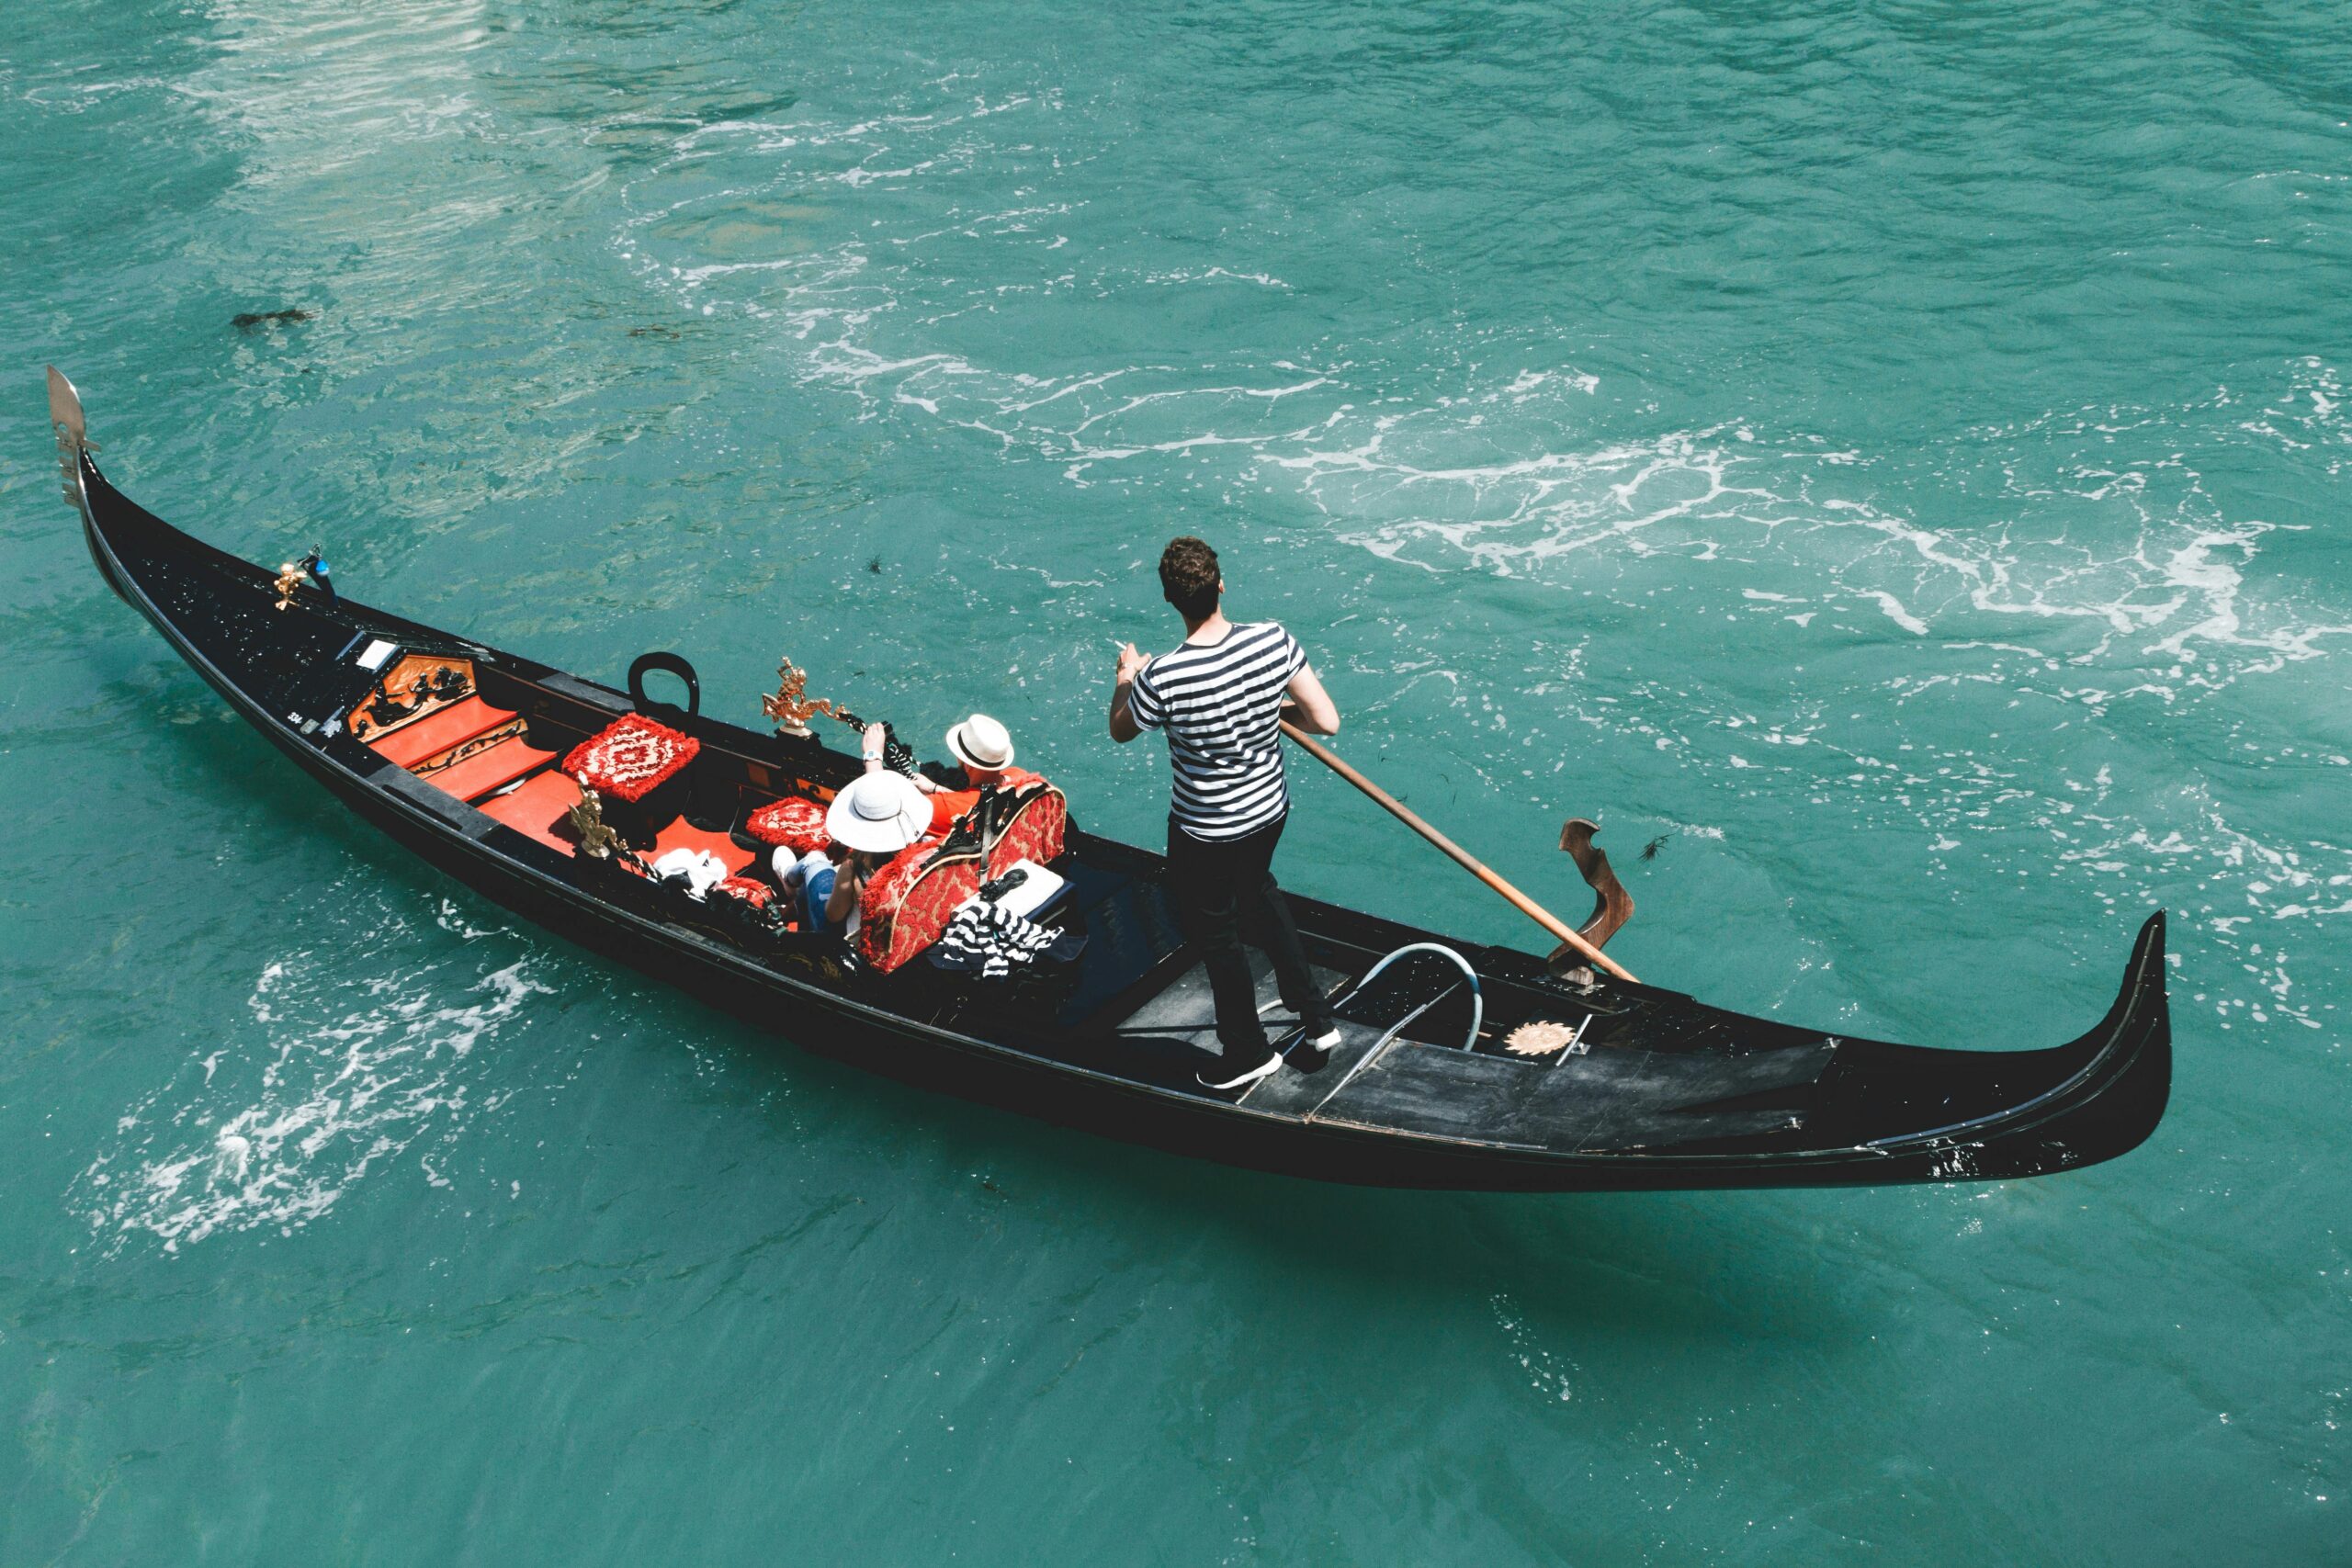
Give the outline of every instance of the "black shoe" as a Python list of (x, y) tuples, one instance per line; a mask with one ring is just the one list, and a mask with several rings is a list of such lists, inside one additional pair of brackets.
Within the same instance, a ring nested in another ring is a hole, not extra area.
[(1283, 1057), (1277, 1053), (1269, 1055), (1262, 1064), (1238, 1075), (1221, 1081), (1214, 1080), (1207, 1072), (1196, 1073), (1196, 1080), (1204, 1087), (1213, 1090), (1225, 1091), (1246, 1088), (1272, 1075), (1283, 1066)]

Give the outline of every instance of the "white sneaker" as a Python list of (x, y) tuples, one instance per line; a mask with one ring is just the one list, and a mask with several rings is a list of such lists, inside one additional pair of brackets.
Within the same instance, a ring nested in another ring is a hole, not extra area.
[(1339, 1027), (1333, 1025), (1321, 1033), (1305, 1039), (1305, 1043), (1317, 1052), (1328, 1054), (1341, 1043), (1342, 1036)]
[(1238, 1076), (1223, 1081), (1213, 1080), (1206, 1073), (1196, 1073), (1196, 1080), (1205, 1088), (1215, 1090), (1225, 1091), (1244, 1088), (1271, 1076), (1283, 1066), (1283, 1058), (1278, 1053), (1270, 1055), (1262, 1064)]

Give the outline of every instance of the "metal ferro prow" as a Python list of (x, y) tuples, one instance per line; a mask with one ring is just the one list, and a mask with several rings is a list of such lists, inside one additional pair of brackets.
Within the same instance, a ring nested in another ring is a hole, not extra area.
[(52, 365), (46, 370), (51, 423), (58, 443), (62, 487), (62, 498), (88, 518), (87, 501), (81, 471), (81, 455), (98, 448), (87, 436), (85, 412), (78, 393), (69, 379)]

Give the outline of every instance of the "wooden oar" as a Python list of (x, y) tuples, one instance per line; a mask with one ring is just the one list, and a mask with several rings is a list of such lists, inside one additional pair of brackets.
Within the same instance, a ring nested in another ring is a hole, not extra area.
[(1280, 727), (1286, 735), (1308, 752), (1384, 807), (1590, 963), (1623, 980), (1635, 981), (1635, 976), (1604, 954), (1576, 931), (1442, 834), (1308, 734), (1284, 720)]

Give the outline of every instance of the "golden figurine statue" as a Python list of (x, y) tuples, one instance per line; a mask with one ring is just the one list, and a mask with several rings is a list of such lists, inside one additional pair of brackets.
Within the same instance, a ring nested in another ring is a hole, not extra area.
[(295, 592), (304, 581), (304, 570), (300, 563), (289, 562), (282, 564), (275, 581), (275, 588), (278, 596), (275, 607), (281, 612), (289, 608)]
[(607, 859), (625, 847), (619, 834), (603, 820), (600, 799), (594, 790), (582, 784), (580, 801), (566, 812), (566, 823), (579, 838), (581, 852), (594, 859)]
[(812, 733), (806, 721), (819, 713), (839, 716), (830, 699), (808, 699), (805, 694), (807, 677), (788, 658), (783, 658), (778, 666), (779, 687), (775, 695), (762, 697), (762, 708), (780, 735), (805, 739)]

